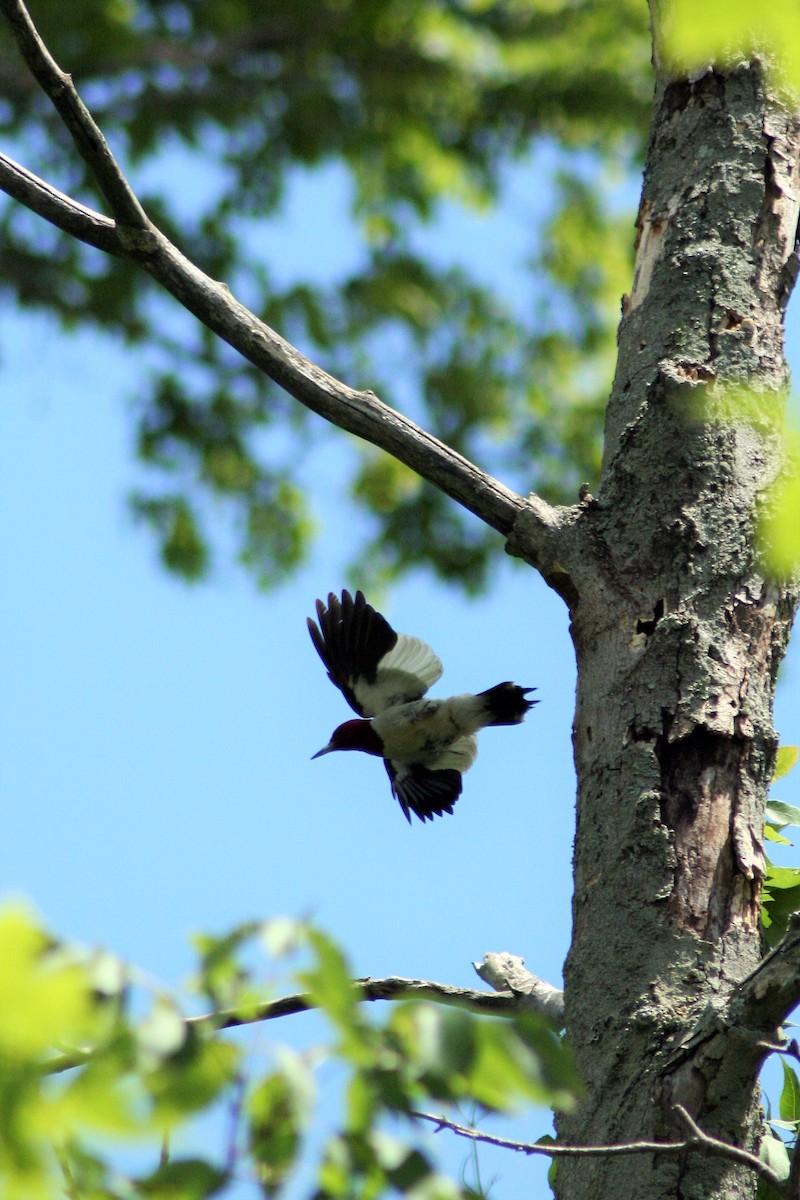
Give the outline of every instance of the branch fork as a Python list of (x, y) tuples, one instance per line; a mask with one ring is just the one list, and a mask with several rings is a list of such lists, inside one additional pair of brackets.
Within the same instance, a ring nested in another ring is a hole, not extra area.
[[(0, 154), (0, 189), (58, 228), (105, 253), (134, 261), (196, 317), (298, 401), (333, 424), (386, 451), (510, 540), (509, 551), (532, 562), (541, 557), (543, 573), (558, 580), (556, 544), (560, 522), (559, 512), (536, 496), (522, 497), (407, 418), (384, 404), (373, 393), (356, 391), (322, 370), (235, 300), (226, 285), (210, 278), (191, 262), (151, 222), (69, 75), (58, 66), (43, 42), (22, 0), (0, 0), (0, 7), (26, 63), (59, 114), (112, 213), (112, 220), (67, 196), (8, 157)], [(516, 529), (518, 520), (524, 516), (524, 525)]]

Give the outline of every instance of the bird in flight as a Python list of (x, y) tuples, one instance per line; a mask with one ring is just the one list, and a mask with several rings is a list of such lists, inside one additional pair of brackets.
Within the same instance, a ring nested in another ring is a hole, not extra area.
[(383, 759), (393, 792), (410, 824), (412, 812), (422, 821), (451, 812), (462, 790), (462, 775), (473, 763), (477, 754), (476, 732), (485, 727), (518, 724), (537, 701), (525, 698), (533, 690), (506, 681), (478, 694), (464, 694), (441, 700), (424, 699), (429, 687), (441, 677), (444, 668), (434, 651), (419, 638), (399, 633), (369, 604), (360, 590), (353, 596), (345, 589), (340, 600), (331, 592), (326, 605), (321, 599), (316, 602), (317, 623), (308, 617), (309, 634), (332, 680), (360, 718), (347, 721), (334, 731), (330, 740), (313, 758), (338, 750), (359, 750)]

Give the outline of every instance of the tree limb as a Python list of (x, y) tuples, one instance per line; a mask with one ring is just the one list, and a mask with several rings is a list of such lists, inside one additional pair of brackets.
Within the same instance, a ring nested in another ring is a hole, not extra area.
[(520, 515), (527, 514), (527, 545), (535, 546), (537, 529), (548, 546), (548, 559), (561, 522), (557, 511), (536, 496), (526, 500), (401, 414), (382, 403), (374, 393), (350, 388), (321, 369), (234, 299), (228, 288), (193, 265), (148, 219), (68, 74), (64, 73), (47, 50), (21, 0), (0, 0), (0, 7), (35, 78), (55, 106), (118, 221), (113, 225), (5, 158), (0, 169), (0, 188), (58, 227), (89, 244), (136, 261), (179, 302), (234, 349), (313, 412), (392, 455), (503, 535), (510, 535)]
[(694, 1071), (700, 1068), (701, 1060), (708, 1060), (718, 1073), (723, 1056), (728, 1055), (755, 1077), (764, 1059), (779, 1048), (779, 1030), (789, 1013), (800, 1000), (800, 912), (790, 917), (788, 930), (782, 939), (734, 989), (724, 1008), (710, 1006), (704, 1011), (691, 1031), (670, 1053), (666, 1065), (668, 1071), (674, 1069)]
[(790, 1012), (800, 1001), (800, 913), (795, 913), (790, 917), (787, 931), (781, 940), (734, 990), (728, 1005), (729, 1020), (732, 1025), (770, 1035), (781, 1026)]
[(552, 1158), (567, 1157), (611, 1157), (644, 1153), (653, 1154), (676, 1155), (694, 1150), (706, 1154), (723, 1157), (749, 1167), (779, 1192), (786, 1193), (785, 1182), (773, 1169), (749, 1152), (713, 1137), (704, 1132), (681, 1106), (675, 1106), (674, 1112), (687, 1129), (690, 1136), (677, 1142), (638, 1141), (600, 1145), (560, 1145), (556, 1143), (533, 1143), (517, 1142), (462, 1125), (443, 1116), (417, 1111), (411, 1113), (415, 1117), (435, 1124), (438, 1130), (445, 1128), (465, 1138), (530, 1155), (541, 1155)]
[(120, 244), (115, 224), (112, 220), (79, 203), (7, 156), (0, 152), (0, 189), (32, 211), (76, 239), (114, 256), (122, 256), (124, 252)]
[(800, 998), (800, 914), (793, 914), (785, 936), (733, 990), (724, 1006), (708, 1005), (692, 1028), (667, 1055), (660, 1070), (663, 1106), (674, 1111), (695, 1108), (699, 1088), (706, 1088), (706, 1097), (716, 1089), (727, 1092), (752, 1086), (767, 1055), (790, 1046), (782, 1039), (781, 1026)]
[[(423, 999), (484, 1015), (512, 1017), (523, 1011), (530, 1011), (530, 1005), (525, 1003), (525, 997), (519, 997), (510, 992), (486, 992), (430, 981), (391, 976), (377, 979), (366, 977), (353, 981), (353, 987), (361, 1001)], [(184, 1028), (205, 1034), (258, 1023), (315, 1009), (319, 1007), (310, 993), (297, 993), (259, 1004), (221, 1010), (184, 1018)], [(82, 1066), (101, 1052), (97, 1048), (87, 1047), (54, 1056), (43, 1065), (42, 1073), (46, 1075), (58, 1074)]]
[(500, 992), (511, 992), (532, 1011), (538, 1012), (560, 1029), (564, 1026), (564, 995), (562, 991), (524, 968), (524, 959), (506, 952), (497, 953), (491, 952), (485, 955), (481, 963), (473, 962), (473, 967), (481, 979)]
[(214, 332), (309, 409), (335, 425), (367, 441), (393, 456), (502, 534), (508, 535), (527, 504), (523, 498), (402, 414), (386, 405), (372, 392), (353, 389), (322, 370), (236, 300), (225, 285), (211, 279), (188, 260), (159, 232), (154, 230), (150, 246), (140, 243), (131, 246), (131, 257), (139, 258), (150, 275)]
[(40, 36), (24, 4), (19, 0), (0, 0), (0, 8), (5, 15), (21, 54), (42, 89), (52, 102), (118, 221), (140, 228), (148, 227), (148, 218), (111, 152), (101, 131), (80, 98), (69, 75), (58, 66)]

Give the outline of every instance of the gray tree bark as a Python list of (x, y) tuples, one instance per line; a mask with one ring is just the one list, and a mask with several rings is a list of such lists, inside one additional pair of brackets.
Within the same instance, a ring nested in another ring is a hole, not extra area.
[[(740, 999), (754, 991), (762, 954), (759, 926), (763, 812), (777, 745), (772, 716), (776, 677), (797, 602), (796, 591), (767, 579), (754, 543), (759, 498), (781, 465), (780, 425), (787, 379), (782, 320), (794, 276), (800, 142), (798, 116), (772, 96), (760, 63), (750, 62), (726, 72), (708, 69), (694, 79), (669, 79), (660, 68), (638, 225), (637, 260), (632, 293), (624, 299), (617, 372), (607, 415), (602, 477), (597, 496), (561, 514), (550, 546), (521, 518), (509, 548), (540, 567), (569, 603), (579, 679), (573, 742), (578, 781), (573, 939), (565, 971), (566, 1027), (589, 1091), (585, 1104), (558, 1122), (559, 1138), (569, 1143), (605, 1143), (678, 1136), (673, 1107), (682, 1104), (704, 1130), (743, 1148), (757, 1150), (762, 1129), (757, 1078), (765, 1049), (787, 1004), (751, 1006), (743, 1023)], [(738, 1164), (691, 1154), (684, 1157), (594, 1158), (559, 1161), (555, 1189), (561, 1200), (752, 1197), (754, 1174)], [(737, 401), (727, 389), (739, 383), (756, 390), (757, 402)]]

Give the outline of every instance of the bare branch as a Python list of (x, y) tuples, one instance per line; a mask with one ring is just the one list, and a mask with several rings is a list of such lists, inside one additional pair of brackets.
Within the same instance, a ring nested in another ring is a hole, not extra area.
[(5, 15), (21, 53), (33, 75), (53, 104), (72, 137), (79, 152), (89, 168), (118, 221), (140, 228), (146, 228), (149, 222), (138, 200), (113, 156), (102, 133), (78, 95), (70, 76), (59, 67), (42, 40), (24, 4), (19, 0), (0, 0), (0, 8)]
[(111, 255), (119, 256), (123, 253), (113, 221), (72, 199), (7, 156), (0, 154), (0, 189), (41, 217), (70, 235)]
[(132, 257), (140, 257), (148, 273), (208, 327), (303, 404), (333, 424), (388, 452), (498, 531), (507, 535), (527, 503), (523, 498), (400, 413), (381, 402), (373, 392), (353, 389), (326, 373), (234, 299), (226, 286), (209, 278), (181, 254), (164, 236), (155, 231), (151, 242), (131, 246)]
[(506, 952), (496, 953), (485, 954), (482, 963), (473, 962), (473, 967), (481, 979), (500, 992), (510, 991), (530, 1010), (542, 1015), (560, 1029), (564, 1023), (564, 992), (536, 976), (524, 968), (524, 959)]
[(700, 1128), (686, 1109), (680, 1105), (674, 1105), (673, 1112), (689, 1132), (688, 1148), (694, 1148), (709, 1154), (724, 1157), (749, 1167), (779, 1191), (784, 1191), (785, 1182), (779, 1175), (756, 1155), (709, 1135)]
[(513, 1016), (524, 1010), (512, 993), (488, 992), (435, 982), (393, 976), (380, 979), (372, 979), (368, 977), (354, 981), (354, 985), (361, 990), (361, 1000), (427, 999), (443, 1005), (456, 1007), (482, 1015)]
[(540, 1155), (552, 1158), (567, 1157), (611, 1157), (645, 1153), (650, 1154), (679, 1155), (692, 1150), (738, 1162), (750, 1168), (780, 1192), (785, 1192), (785, 1184), (778, 1174), (756, 1156), (736, 1146), (724, 1142), (705, 1133), (681, 1106), (675, 1106), (674, 1111), (689, 1132), (689, 1137), (677, 1142), (639, 1141), (598, 1145), (566, 1145), (555, 1143), (533, 1143), (517, 1142), (462, 1125), (445, 1117), (419, 1111), (413, 1112), (412, 1116), (436, 1124), (437, 1130), (446, 1129), (468, 1139), (493, 1145), (528, 1155)]
[(210, 278), (181, 254), (165, 236), (153, 228), (139, 230), (117, 225), (73, 200), (6, 157), (0, 155), (0, 188), (54, 225), (82, 241), (114, 255), (126, 257), (138, 263), (198, 319), (305, 406), (338, 427), (379, 447), (426, 479), (499, 532), (508, 536), (528, 502), (405, 416), (381, 402), (373, 392), (352, 389), (313, 363), (233, 297), (226, 285)]
[[(361, 1001), (423, 999), (484, 1015), (511, 1017), (526, 1009), (513, 994), (481, 991), (430, 981), (391, 976), (377, 979), (366, 977), (352, 981), (354, 989)], [(317, 1005), (310, 993), (297, 993), (256, 1005), (213, 1012), (184, 1018), (184, 1028), (206, 1034), (263, 1022), (315, 1009)], [(95, 1048), (87, 1047), (55, 1056), (43, 1066), (42, 1073), (47, 1075), (58, 1074), (85, 1064), (101, 1052)]]
[[(724, 1007), (709, 1005), (702, 1013), (694, 1026), (669, 1054), (662, 1070), (673, 1104), (695, 1095), (697, 1074), (717, 1079), (726, 1078), (725, 1069), (731, 1068), (737, 1087), (755, 1080), (766, 1056), (774, 1052), (795, 1053), (794, 1048), (782, 1038), (781, 1027), (788, 1015), (800, 1000), (800, 912), (790, 917), (788, 930), (782, 939), (734, 989)], [(727, 1086), (735, 1086), (729, 1079)]]
[(117, 218), (115, 244), (103, 219), (5, 159), (0, 176), (0, 187), (52, 223), (84, 241), (137, 262), (199, 320), (313, 412), (392, 455), (507, 538), (525, 514), (525, 546), (536, 566), (537, 537), (546, 548), (539, 557), (548, 563), (557, 559), (557, 535), (563, 523), (559, 512), (537, 497), (523, 498), (401, 414), (385, 405), (372, 392), (353, 389), (323, 371), (232, 297), (228, 288), (197, 269), (148, 219), (66, 72), (61, 71), (42, 41), (21, 0), (0, 0), (0, 12), (5, 14), (28, 65), (58, 111)]

